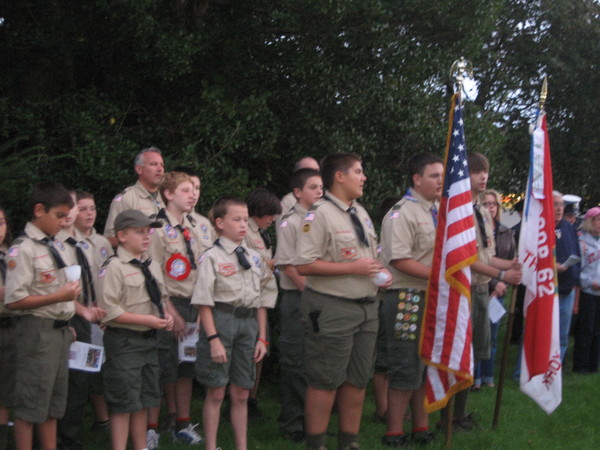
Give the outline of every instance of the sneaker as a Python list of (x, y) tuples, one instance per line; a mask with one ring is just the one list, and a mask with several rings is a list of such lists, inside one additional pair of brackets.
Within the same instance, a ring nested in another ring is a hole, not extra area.
[(425, 431), (420, 431), (411, 433), (410, 438), (413, 443), (420, 445), (425, 445), (431, 442), (435, 439), (435, 433), (434, 433), (429, 430), (423, 430)]
[(381, 440), (382, 444), (389, 447), (398, 448), (408, 446), (408, 440), (405, 434), (400, 435), (384, 435)]
[(158, 448), (159, 446), (160, 434), (158, 433), (153, 429), (149, 429), (147, 432), (147, 449), (150, 450), (154, 450)]
[(110, 420), (106, 420), (108, 421), (102, 422), (94, 421), (91, 427), (91, 430), (95, 432), (100, 431), (106, 432), (110, 432)]
[(176, 441), (189, 445), (200, 445), (203, 441), (203, 439), (198, 432), (195, 431), (195, 428), (200, 424), (188, 424), (188, 426), (180, 430), (173, 432), (173, 436)]

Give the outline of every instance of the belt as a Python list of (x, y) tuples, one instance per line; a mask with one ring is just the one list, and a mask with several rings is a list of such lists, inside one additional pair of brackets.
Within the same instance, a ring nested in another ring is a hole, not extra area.
[(334, 299), (339, 300), (360, 304), (371, 304), (377, 301), (377, 297), (370, 297), (350, 298), (323, 293), (307, 287), (304, 291), (309, 291), (313, 292), (318, 295), (320, 295)]
[(143, 339), (150, 339), (156, 337), (157, 331), (156, 329), (152, 329), (144, 331), (133, 330), (124, 328), (116, 327), (108, 327), (106, 331), (115, 332), (119, 334), (142, 338)]
[(18, 317), (8, 316), (1, 316), (0, 319), (0, 329), (2, 329), (15, 328), (17, 323)]
[(66, 327), (67, 325), (68, 327), (69, 322), (65, 320), (54, 320), (53, 323), (53, 328), (57, 329)]
[(251, 318), (255, 317), (256, 313), (256, 308), (240, 307), (236, 307), (228, 303), (216, 302), (214, 308), (223, 312), (229, 313), (233, 315), (238, 318)]

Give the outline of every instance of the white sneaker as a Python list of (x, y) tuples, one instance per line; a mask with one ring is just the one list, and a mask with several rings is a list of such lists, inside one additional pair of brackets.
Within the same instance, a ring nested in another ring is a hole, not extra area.
[(154, 450), (158, 448), (159, 446), (160, 434), (158, 433), (153, 429), (149, 429), (147, 432), (147, 449), (150, 450)]
[(202, 436), (194, 429), (200, 424), (189, 424), (188, 426), (178, 431), (174, 431), (173, 434), (174, 440), (189, 445), (200, 445), (203, 441)]

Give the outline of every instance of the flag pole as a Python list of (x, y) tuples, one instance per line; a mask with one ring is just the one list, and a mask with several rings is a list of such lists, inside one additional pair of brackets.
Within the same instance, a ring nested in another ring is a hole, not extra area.
[[(498, 386), (492, 426), (495, 430), (499, 422), (500, 413), (503, 391), (506, 369), (508, 361), (508, 356), (510, 343), (510, 339), (512, 332), (514, 320), (514, 313), (517, 293), (519, 286), (513, 286), (510, 305), (509, 308), (509, 314), (507, 326), (504, 339), (504, 346), (502, 355)], [(548, 90), (547, 76), (544, 78), (540, 94), (539, 108), (543, 112)]]

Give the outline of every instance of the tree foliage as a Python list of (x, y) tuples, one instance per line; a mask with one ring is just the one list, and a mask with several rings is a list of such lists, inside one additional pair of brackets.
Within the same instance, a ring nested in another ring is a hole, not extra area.
[(133, 181), (132, 158), (138, 150), (153, 144), (163, 149), (168, 167), (190, 165), (203, 176), (203, 209), (221, 194), (234, 192), (241, 195), (260, 185), (285, 194), (293, 161), (304, 154), (319, 158), (333, 151), (353, 151), (362, 154), (369, 179), (365, 202), (373, 211), (384, 197), (400, 193), (404, 185), (401, 179), (406, 160), (417, 151), (444, 152), (450, 89), (447, 76), (451, 63), (463, 54), (473, 61), (481, 88), (478, 98), (466, 105), (467, 146), (490, 155), (494, 165), (492, 184), (502, 189), (523, 188), (528, 146), (527, 124), (531, 121), (543, 74), (551, 80), (548, 108), (556, 180), (564, 189), (600, 199), (600, 189), (593, 179), (593, 163), (597, 162), (596, 116), (592, 110), (598, 83), (598, 4), (592, 0), (552, 1), (501, 0), (450, 2), (375, 0), (280, 0), (245, 2), (226, 0), (93, 0), (88, 2), (23, 0), (0, 5), (0, 112), (1, 198), (11, 213), (22, 221), (28, 214), (25, 198), (34, 182), (48, 177), (95, 193), (102, 218), (113, 195)]

